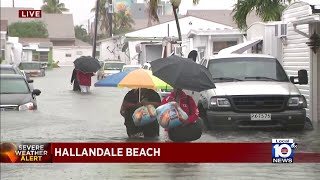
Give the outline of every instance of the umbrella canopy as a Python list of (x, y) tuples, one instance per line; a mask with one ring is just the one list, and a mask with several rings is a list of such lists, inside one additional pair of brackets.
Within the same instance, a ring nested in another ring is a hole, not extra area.
[(183, 58), (176, 55), (165, 58), (163, 58), (150, 62), (153, 74), (153, 75), (158, 77), (172, 86), (178, 88), (185, 89), (198, 92), (210, 89), (215, 88), (214, 82), (213, 82), (211, 73), (203, 66), (196, 63), (189, 59)]
[(125, 87), (133, 89), (143, 88), (154, 89), (172, 89), (172, 87), (171, 86), (155, 76), (153, 76), (151, 71), (149, 70), (142, 69), (138, 69), (130, 72), (122, 72), (114, 74), (103, 79), (99, 81), (94, 84), (95, 87), (116, 87), (123, 88)]
[(90, 73), (97, 72), (101, 67), (100, 62), (96, 59), (92, 57), (88, 56), (83, 56), (79, 58), (78, 58), (74, 61), (75, 69), (76, 69), (85, 73)]

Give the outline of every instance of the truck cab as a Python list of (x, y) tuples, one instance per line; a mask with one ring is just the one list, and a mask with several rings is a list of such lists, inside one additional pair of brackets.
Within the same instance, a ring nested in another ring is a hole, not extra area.
[(207, 122), (208, 128), (231, 127), (239, 128), (266, 127), (278, 127), (297, 130), (303, 130), (306, 119), (306, 111), (307, 103), (305, 98), (294, 84), (308, 84), (308, 76), (306, 70), (298, 70), (298, 77), (288, 77), (283, 68), (276, 58), (268, 55), (248, 54), (232, 54), (228, 55), (219, 55), (203, 60), (199, 63), (204, 66), (209, 70), (216, 85), (216, 89), (211, 89), (198, 93), (192, 92), (193, 99), (197, 102), (201, 118)]
[(118, 73), (122, 71), (123, 67), (125, 64), (124, 62), (113, 60), (115, 61), (110, 60), (107, 60), (100, 62), (101, 64), (101, 68), (97, 73), (97, 80), (100, 80), (110, 75)]

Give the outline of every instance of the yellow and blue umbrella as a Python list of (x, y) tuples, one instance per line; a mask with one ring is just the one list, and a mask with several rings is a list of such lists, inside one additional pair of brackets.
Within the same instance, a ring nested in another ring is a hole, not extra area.
[(152, 71), (143, 69), (139, 69), (128, 72), (122, 72), (114, 74), (103, 79), (99, 81), (94, 84), (95, 87), (114, 87), (125, 88), (138, 89), (142, 88), (155, 89), (174, 89), (170, 85), (155, 76), (153, 76)]

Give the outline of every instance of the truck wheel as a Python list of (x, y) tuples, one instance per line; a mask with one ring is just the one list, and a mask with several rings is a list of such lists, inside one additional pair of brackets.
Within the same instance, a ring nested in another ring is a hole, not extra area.
[(212, 130), (212, 129), (208, 121), (207, 114), (206, 116), (206, 111), (204, 109), (201, 105), (198, 105), (199, 112), (199, 116), (202, 120), (204, 125), (206, 128), (206, 130)]

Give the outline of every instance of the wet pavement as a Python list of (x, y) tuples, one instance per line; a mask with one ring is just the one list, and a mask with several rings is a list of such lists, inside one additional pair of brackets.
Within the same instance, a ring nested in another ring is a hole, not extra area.
[[(122, 100), (128, 89), (91, 87), (91, 94), (83, 95), (73, 92), (70, 83), (71, 74), (73, 69), (69, 66), (46, 71), (46, 77), (34, 78), (34, 88), (42, 91), (41, 95), (37, 97), (38, 105), (38, 110), (33, 112), (1, 112), (1, 141), (26, 142), (124, 142), (128, 141), (124, 125), (124, 121), (119, 112)], [(272, 178), (283, 179), (320, 179), (320, 164), (164, 164), (160, 163), (154, 164), (115, 164), (1, 164), (1, 179), (54, 179), (156, 179), (268, 179)], [(313, 131), (293, 132), (284, 132), (277, 130), (270, 131), (262, 130), (214, 132), (207, 132), (196, 142), (271, 142), (271, 138), (293, 138), (299, 145), (298, 150), (306, 152), (320, 152), (320, 126), (316, 124)], [(157, 141), (164, 142), (167, 138), (161, 128), (161, 135)], [(143, 138), (129, 141), (144, 141)], [(96, 81), (95, 75), (92, 82)]]

